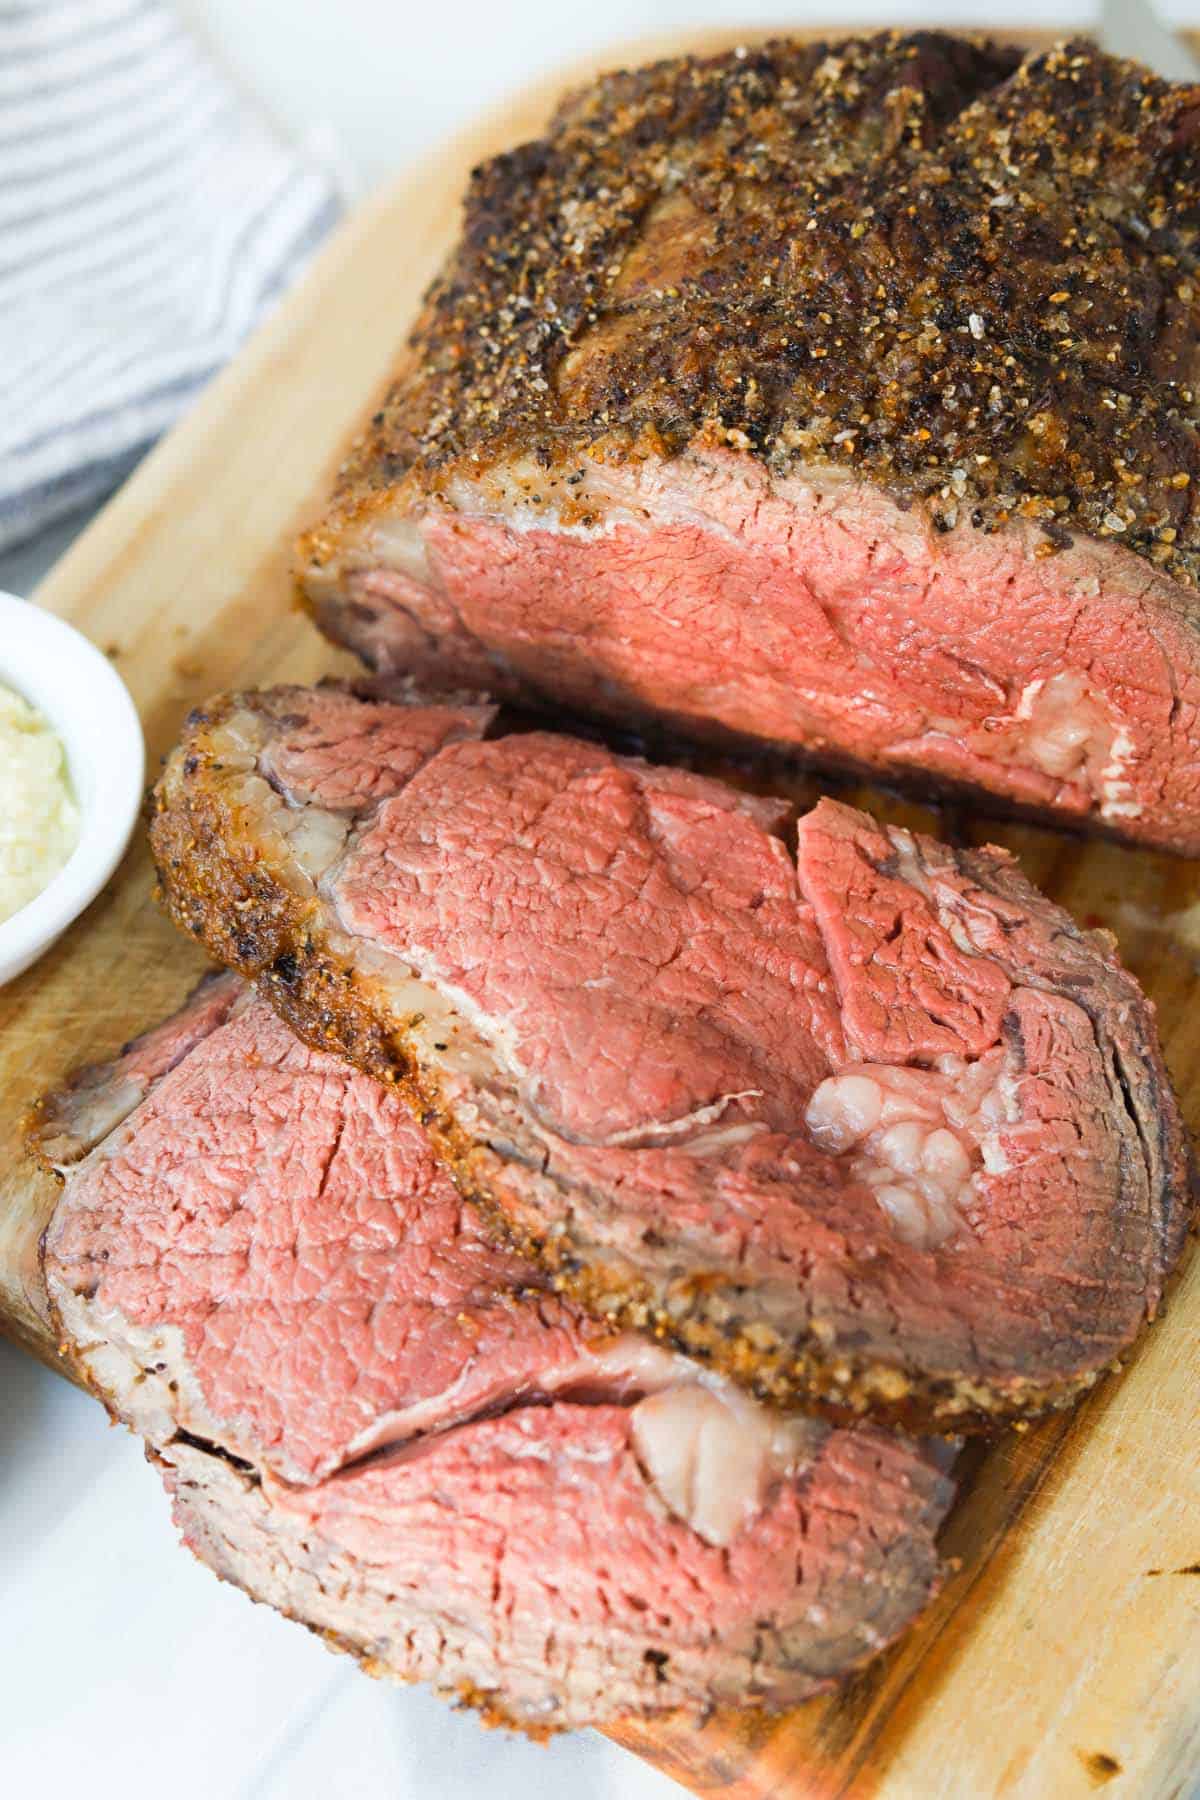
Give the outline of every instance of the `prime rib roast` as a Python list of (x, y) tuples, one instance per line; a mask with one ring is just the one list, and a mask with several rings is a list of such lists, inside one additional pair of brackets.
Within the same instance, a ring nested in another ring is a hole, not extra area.
[(909, 1624), (940, 1582), (933, 1536), (952, 1492), (933, 1455), (881, 1429), (839, 1430), (815, 1419), (770, 1413), (735, 1387), (660, 1347), (589, 1324), (517, 1257), (489, 1244), (395, 1091), (300, 1043), (265, 1004), (227, 974), (207, 980), (176, 1017), (42, 1103), (39, 1150), (67, 1175), (44, 1245), (44, 1268), (65, 1349), (114, 1413), (142, 1433), (165, 1479), (185, 1541), (215, 1571), (361, 1658), (374, 1672), (416, 1679), (534, 1731), (677, 1706), (701, 1713), (719, 1701), (790, 1704), (858, 1665)]
[(1031, 886), (1002, 851), (959, 851), (826, 800), (795, 823), (783, 804), (568, 736), (508, 729), (480, 707), (406, 704), (330, 685), (224, 696), (192, 715), (158, 786), (151, 836), (165, 900), (175, 920), (257, 987), (302, 1037), (401, 1089), (461, 1186), (504, 1238), (592, 1313), (657, 1337), (773, 1400), (950, 1432), (1068, 1402), (1114, 1362), (1154, 1311), (1187, 1229), (1189, 1198), (1183, 1127), (1163, 1069), (1151, 1007), (1102, 934), (1083, 931)]
[(786, 44), (611, 75), (566, 99), (543, 136), (474, 172), (460, 242), (429, 294), (394, 386), (345, 466), (330, 514), (301, 544), (301, 585), (318, 625), (372, 666), (370, 681), (223, 695), (193, 713), (155, 791), (151, 838), (167, 911), (223, 964), (174, 1018), (45, 1099), (33, 1126), (38, 1155), (65, 1175), (43, 1262), (65, 1353), (160, 1465), (184, 1538), (212, 1568), (364, 1660), (534, 1730), (727, 1701), (783, 1707), (838, 1679), (900, 1633), (937, 1590), (948, 1451), (901, 1433), (953, 1435), (1069, 1404), (1120, 1358), (1155, 1312), (1190, 1223), (1189, 1157), (1148, 1002), (1103, 933), (1081, 929), (998, 850), (953, 848), (825, 798), (809, 812), (642, 753), (705, 739), (938, 783), (1200, 855), (1198, 408), (1200, 97), (1077, 42), (1037, 56), (932, 32)]
[(396, 381), (344, 469), (330, 513), (300, 544), (300, 581), (319, 626), (376, 667), (530, 703), (809, 753), (891, 775), (970, 785), (1013, 803), (1200, 854), (1197, 375), (1200, 95), (1075, 42), (1038, 55), (922, 31), (756, 49), (612, 74), (566, 99), (542, 138), (482, 165), (471, 179), (460, 242), (430, 292)]

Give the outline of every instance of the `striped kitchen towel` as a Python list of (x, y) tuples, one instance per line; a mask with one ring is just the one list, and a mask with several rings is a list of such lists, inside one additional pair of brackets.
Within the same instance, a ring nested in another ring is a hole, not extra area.
[(0, 0), (0, 549), (111, 490), (231, 354), (299, 271), (340, 211), (340, 194), (328, 153), (316, 140), (290, 146), (228, 81), (163, 0)]

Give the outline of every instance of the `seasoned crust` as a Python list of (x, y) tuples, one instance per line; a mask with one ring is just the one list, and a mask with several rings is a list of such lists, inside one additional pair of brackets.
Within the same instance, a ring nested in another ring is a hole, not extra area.
[[(165, 904), (177, 923), (202, 940), (217, 957), (249, 976), (300, 1036), (399, 1087), (467, 1195), (485, 1213), (495, 1233), (550, 1270), (556, 1285), (594, 1313), (650, 1333), (729, 1372), (766, 1399), (816, 1406), (838, 1420), (864, 1413), (915, 1429), (982, 1429), (999, 1420), (1067, 1404), (1102, 1371), (1032, 1373), (1001, 1384), (967, 1373), (953, 1379), (829, 1349), (816, 1332), (785, 1338), (764, 1321), (739, 1317), (736, 1286), (727, 1271), (693, 1271), (662, 1292), (614, 1263), (581, 1255), (569, 1228), (552, 1234), (522, 1225), (497, 1200), (505, 1165), (496, 1151), (464, 1131), (443, 1093), (438, 1070), (420, 1059), (415, 1032), (383, 1008), (370, 978), (331, 939), (316, 899), (297, 892), (264, 855), (252, 823), (230, 806), (207, 742), (241, 708), (275, 707), (274, 697), (237, 696), (217, 702), (198, 718), (159, 786), (152, 835)], [(1098, 1041), (1114, 1054), (1114, 1103), (1127, 1108), (1139, 1132), (1156, 1134), (1144, 1147), (1157, 1240), (1154, 1267), (1166, 1270), (1178, 1255), (1187, 1225), (1185, 1158), (1179, 1122), (1156, 1042), (1151, 1010), (1127, 976), (1115, 970), (1126, 1031), (1123, 1049), (1113, 1043), (1106, 1016), (1114, 995), (1093, 990), (1095, 949), (1073, 932), (1064, 951), (1072, 997), (1093, 1022)], [(946, 851), (940, 853), (973, 882), (1020, 912), (1030, 899), (1027, 885), (994, 858)]]
[(706, 59), (682, 58), (608, 76), (565, 102), (544, 137), (484, 164), (471, 178), (461, 242), (428, 296), (401, 375), (346, 466), (332, 517), (302, 544), (302, 559), (318, 567), (333, 558), (344, 523), (388, 498), (402, 506), (521, 454), (540, 471), (533, 493), (571, 521), (571, 474), (585, 462), (733, 448), (777, 475), (821, 463), (859, 474), (947, 528), (963, 519), (988, 532), (1015, 518), (1033, 522), (1049, 555), (1079, 530), (1127, 548), (1191, 586), (1200, 571), (1200, 540), (1191, 493), (1199, 473), (1194, 382), (1200, 287), (1194, 286), (1200, 179), (1200, 90), (1169, 84), (1080, 40), (1036, 55), (929, 31), (812, 44), (781, 43)]

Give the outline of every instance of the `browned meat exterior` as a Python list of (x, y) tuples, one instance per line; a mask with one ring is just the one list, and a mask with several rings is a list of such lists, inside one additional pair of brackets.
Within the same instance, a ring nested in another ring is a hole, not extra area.
[(1095, 1380), (1151, 1317), (1186, 1231), (1189, 1198), (1180, 1118), (1162, 1067), (1150, 1006), (1101, 935), (1082, 933), (998, 852), (960, 853), (826, 801), (789, 829), (777, 803), (546, 732), (473, 739), (447, 715), (328, 690), (281, 689), (223, 699), (194, 716), (159, 785), (151, 837), (169, 911), (219, 958), (248, 975), (302, 1036), (401, 1086), (469, 1198), (589, 1310), (663, 1338), (771, 1397), (949, 1430), (1066, 1401)]
[(1197, 396), (1200, 90), (1172, 86), (1079, 42), (1030, 57), (932, 32), (682, 59), (604, 78), (564, 104), (545, 136), (475, 171), (460, 243), (430, 294), (399, 377), (346, 466), (329, 517), (300, 544), (301, 582), (318, 623), (380, 670), (596, 715), (805, 752), (879, 771), (977, 787), (1019, 805), (1200, 854)]
[(394, 1091), (297, 1041), (267, 1006), (228, 975), (201, 990), (175, 1019), (43, 1106), (44, 1141), (68, 1176), (45, 1243), (45, 1272), (68, 1348), (114, 1412), (144, 1435), (163, 1471), (186, 1542), (220, 1574), (348, 1648), (378, 1673), (417, 1679), (536, 1730), (676, 1706), (700, 1713), (718, 1701), (789, 1704), (860, 1664), (909, 1623), (939, 1583), (933, 1536), (952, 1491), (928, 1455), (895, 1437), (770, 1414), (735, 1388), (645, 1341), (604, 1334), (546, 1291), (522, 1260), (489, 1244)]

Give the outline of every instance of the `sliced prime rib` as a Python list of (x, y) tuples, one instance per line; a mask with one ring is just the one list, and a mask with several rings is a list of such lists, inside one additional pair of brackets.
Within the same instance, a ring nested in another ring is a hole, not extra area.
[(39, 1149), (66, 1170), (66, 1186), (44, 1243), (44, 1268), (67, 1350), (113, 1411), (144, 1435), (164, 1474), (185, 1540), (215, 1571), (361, 1657), (374, 1672), (422, 1680), (527, 1728), (546, 1729), (674, 1706), (698, 1712), (726, 1699), (778, 1707), (826, 1685), (876, 1652), (914, 1618), (940, 1581), (934, 1534), (952, 1490), (929, 1453), (874, 1429), (841, 1432), (813, 1419), (780, 1417), (660, 1347), (604, 1332), (545, 1290), (522, 1260), (489, 1244), (394, 1091), (301, 1044), (263, 1003), (229, 975), (210, 979), (174, 1019), (42, 1105)]
[(170, 913), (220, 960), (249, 976), (300, 1035), (401, 1088), (461, 1186), (501, 1233), (590, 1311), (657, 1336), (773, 1398), (950, 1431), (1068, 1401), (1114, 1362), (1154, 1310), (1185, 1236), (1190, 1200), (1181, 1121), (1161, 1061), (1151, 1007), (1102, 934), (1082, 932), (998, 851), (960, 852), (825, 800), (793, 826), (782, 803), (564, 736), (489, 728), (480, 709), (404, 705), (331, 687), (224, 696), (193, 715), (158, 787), (150, 836)]
[(471, 179), (461, 240), (428, 297), (397, 379), (343, 471), (330, 513), (299, 545), (300, 582), (319, 625), (378, 669), (540, 705), (798, 751), (886, 773), (976, 786), (1013, 803), (1200, 854), (1198, 407), (1200, 90), (1170, 85), (1081, 41), (1036, 56), (929, 32), (789, 44), (609, 75), (566, 101), (543, 137), (481, 166)]

